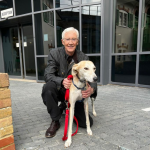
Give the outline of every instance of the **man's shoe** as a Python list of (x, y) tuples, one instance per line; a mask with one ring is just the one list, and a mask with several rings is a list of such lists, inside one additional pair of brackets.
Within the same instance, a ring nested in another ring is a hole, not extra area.
[(64, 110), (66, 109), (66, 103), (64, 102), (60, 102), (62, 103), (58, 106), (62, 115), (63, 111)]
[(60, 124), (59, 121), (52, 121), (50, 126), (47, 130), (45, 134), (45, 137), (50, 138), (55, 136), (56, 135), (56, 131), (60, 128)]

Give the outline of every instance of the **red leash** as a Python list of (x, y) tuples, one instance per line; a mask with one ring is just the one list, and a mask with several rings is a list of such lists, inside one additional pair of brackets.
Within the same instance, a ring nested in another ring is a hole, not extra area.
[[(67, 102), (67, 106), (65, 120), (64, 134), (64, 136), (62, 138), (63, 141), (67, 140), (68, 137), (67, 136), (68, 125), (69, 115), (69, 109), (70, 105), (69, 100), (69, 89), (66, 89), (65, 98), (65, 99)], [(74, 115), (74, 119), (76, 122), (77, 126), (76, 130), (72, 135), (73, 137), (76, 133), (77, 135), (78, 127), (78, 121)], [(68, 77), (66, 77), (70, 80), (74, 78), (73, 77), (72, 75), (68, 75)]]

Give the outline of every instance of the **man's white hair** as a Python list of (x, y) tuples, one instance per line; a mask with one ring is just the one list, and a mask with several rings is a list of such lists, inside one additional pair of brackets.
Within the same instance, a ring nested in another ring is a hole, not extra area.
[(79, 34), (78, 30), (72, 27), (68, 27), (70, 28), (66, 28), (62, 33), (62, 39), (64, 39), (65, 33), (71, 31), (75, 31), (77, 35), (77, 39), (79, 39)]

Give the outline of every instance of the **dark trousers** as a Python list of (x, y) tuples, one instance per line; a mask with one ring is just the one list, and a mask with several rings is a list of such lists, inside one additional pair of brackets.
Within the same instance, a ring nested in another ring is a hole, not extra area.
[[(66, 89), (62, 88), (59, 90), (58, 91), (56, 84), (54, 82), (50, 82), (50, 81), (46, 83), (43, 88), (42, 92), (42, 96), (44, 104), (47, 106), (47, 110), (50, 115), (53, 121), (54, 119), (55, 121), (60, 119), (61, 118), (61, 114), (60, 110), (58, 106), (58, 102), (61, 101), (61, 102), (65, 101), (65, 90)], [(75, 107), (75, 112), (74, 114), (78, 121), (80, 127), (86, 128), (86, 121), (84, 107), (84, 103), (82, 102), (76, 102)], [(94, 125), (93, 124), (93, 120), (89, 115), (90, 122), (90, 126)]]

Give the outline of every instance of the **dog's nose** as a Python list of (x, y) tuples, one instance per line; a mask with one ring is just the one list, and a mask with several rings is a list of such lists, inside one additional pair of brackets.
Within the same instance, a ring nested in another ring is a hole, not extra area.
[(96, 77), (93, 78), (94, 82), (96, 82), (98, 78)]

